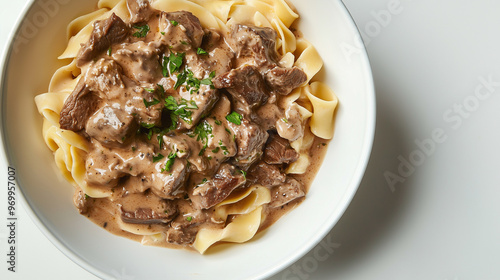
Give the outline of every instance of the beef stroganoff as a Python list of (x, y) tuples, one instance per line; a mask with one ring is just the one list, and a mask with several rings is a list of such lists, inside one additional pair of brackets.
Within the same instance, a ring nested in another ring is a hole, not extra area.
[(219, 242), (246, 242), (303, 200), (326, 151), (327, 142), (333, 137), (333, 125), (337, 99), (329, 87), (314, 78), (323, 65), (320, 55), (293, 25), (299, 16), (285, 0), (100, 0), (96, 11), (76, 19), (68, 26), (69, 44), (60, 58), (70, 63), (56, 71), (50, 83), (48, 93), (36, 96), (35, 102), (43, 118), (43, 138), (54, 154), (56, 164), (63, 174), (76, 188), (73, 200), (79, 212), (110, 232), (136, 240), (148, 245), (193, 249), (203, 253), (211, 246)]

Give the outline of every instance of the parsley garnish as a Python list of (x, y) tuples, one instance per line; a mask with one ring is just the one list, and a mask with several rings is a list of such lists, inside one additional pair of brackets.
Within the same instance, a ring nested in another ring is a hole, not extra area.
[(203, 121), (195, 127), (194, 134), (197, 135), (197, 141), (201, 141), (200, 140), (206, 145), (206, 144), (208, 141), (209, 136), (212, 134), (212, 126), (205, 120)]
[(228, 155), (229, 153), (227, 147), (223, 144), (222, 140), (219, 140), (219, 145), (223, 151), (223, 152), (224, 155)]
[(163, 32), (159, 32), (163, 35), (165, 35), (165, 32), (161, 31)]
[(173, 26), (177, 26), (179, 23), (177, 21), (173, 20), (170, 21)]
[(162, 99), (165, 93), (165, 90), (163, 86), (161, 84), (157, 84), (157, 85), (160, 90), (160, 96)]
[(163, 172), (170, 172), (171, 168), (173, 165), (177, 156), (177, 154), (172, 152), (168, 155), (168, 160), (165, 165), (165, 167), (160, 171)]
[(288, 123), (288, 119), (287, 118), (283, 118), (282, 120), (283, 122)]
[(179, 103), (173, 96), (168, 96), (165, 100), (165, 108), (171, 111), (171, 115), (172, 123), (176, 123), (179, 117), (180, 118), (189, 124), (192, 124), (192, 120), (191, 116), (193, 112), (188, 110), (195, 110), (199, 108), (194, 100), (190, 100), (182, 99)]
[(147, 109), (149, 107), (160, 103), (160, 101), (156, 99), (152, 99), (154, 100), (150, 102), (145, 99), (143, 99), (144, 103)]
[(177, 90), (180, 86), (186, 82), (187, 77), (187, 73), (185, 71), (177, 75), (177, 80), (174, 86), (175, 89)]
[(189, 216), (185, 219), (189, 222), (191, 222), (193, 218), (194, 217)]
[(141, 122), (141, 127), (143, 127), (147, 129), (151, 129), (156, 126), (154, 125), (156, 124), (150, 124)]
[(218, 147), (217, 147), (211, 151), (213, 152), (211, 153), (215, 153), (214, 154), (219, 152), (220, 148)]
[(185, 69), (183, 72), (177, 75), (177, 81), (174, 86), (175, 89), (177, 89), (186, 82), (186, 88), (191, 94), (199, 91), (201, 85), (207, 85), (211, 86), (212, 89), (213, 87), (212, 79), (215, 77), (215, 72), (211, 72), (208, 78), (201, 80), (195, 77), (193, 72), (189, 69)]
[(226, 116), (226, 118), (228, 121), (237, 125), (241, 125), (241, 122), (243, 118), (243, 116), (238, 113), (233, 111), (232, 113)]
[(192, 135), (187, 134), (192, 137), (197, 136), (197, 141), (201, 141), (203, 143), (203, 147), (200, 151), (199, 156), (203, 155), (208, 146), (208, 139), (211, 134), (212, 136), (212, 126), (205, 120), (204, 120), (196, 126), (194, 130), (191, 134)]
[(167, 77), (171, 74), (179, 71), (183, 63), (183, 60), (185, 56), (185, 53), (180, 53), (174, 54), (176, 53), (171, 53), (169, 57), (165, 56), (163, 58), (162, 67), (163, 77)]
[(208, 55), (208, 51), (207, 53), (204, 49), (201, 48), (198, 48), (197, 53), (199, 55)]
[(107, 55), (110, 56), (111, 56), (112, 52), (112, 48), (110, 46), (107, 52)]
[(240, 170), (240, 172), (244, 177), (246, 180), (247, 172), (243, 170), (242, 170)]
[(153, 156), (153, 163), (155, 163), (163, 159), (165, 157), (161, 154), (156, 155), (158, 156)]
[(138, 31), (132, 34), (134, 37), (141, 38), (146, 37), (148, 33), (150, 30), (149, 26), (146, 24), (147, 25), (140, 26), (134, 25), (133, 27), (136, 29), (138, 29)]
[(213, 88), (213, 86), (212, 80), (215, 76), (215, 71), (214, 71), (210, 73), (209, 77), (202, 80), (201, 79), (201, 84), (206, 85), (212, 86), (210, 87)]

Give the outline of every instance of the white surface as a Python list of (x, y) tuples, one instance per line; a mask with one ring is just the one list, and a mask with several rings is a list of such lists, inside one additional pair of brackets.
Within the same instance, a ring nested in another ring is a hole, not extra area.
[[(315, 46), (325, 62), (324, 79), (336, 92), (343, 105), (337, 111), (335, 141), (330, 145), (324, 162), (316, 177), (306, 200), (267, 230), (246, 244), (218, 246), (203, 256), (189, 252), (147, 246), (111, 235), (78, 214), (71, 200), (74, 190), (62, 177), (54, 162), (53, 156), (41, 139), (41, 121), (33, 103), (34, 96), (45, 91), (53, 72), (64, 64), (53, 59), (62, 52), (66, 43), (65, 28), (69, 22), (86, 11), (92, 11), (96, 2), (74, 0), (65, 5), (53, 6), (52, 16), (43, 7), (43, 1), (36, 1), (26, 15), (7, 65), (4, 90), (2, 96), (3, 132), (8, 161), (18, 170), (17, 182), (22, 185), (23, 194), (31, 208), (28, 212), (45, 235), (70, 258), (99, 277), (109, 278), (120, 277), (126, 272), (133, 279), (163, 280), (167, 274), (174, 279), (248, 279), (269, 277), (299, 259), (319, 242), (339, 219), (351, 200), (362, 178), (371, 151), (375, 122), (375, 98), (370, 66), (366, 54), (346, 57), (340, 48), (330, 48), (347, 43), (355, 44), (355, 38), (359, 36), (353, 22), (342, 4), (330, 0), (316, 1), (314, 5), (304, 2), (295, 2), (297, 9), (301, 11), (302, 19), (299, 27)], [(330, 27), (331, 36), (324, 36), (323, 31), (315, 27), (322, 23)], [(319, 210), (318, 205), (329, 205)]]
[[(500, 154), (500, 126), (499, 122), (500, 86), (489, 98), (480, 102), (477, 110), (463, 117), (460, 126), (443, 118), (443, 114), (465, 100), (470, 100), (480, 83), (478, 78), (492, 76), (493, 81), (500, 81), (499, 18), (500, 2), (491, 0), (441, 0), (399, 1), (403, 11), (394, 15), (386, 26), (377, 29), (374, 13), (386, 9), (391, 0), (344, 0), (358, 24), (365, 33), (377, 88), (378, 108), (378, 123), (373, 155), (364, 180), (353, 202), (342, 219), (322, 243), (329, 251), (320, 246), (274, 279), (430, 279), (500, 279), (500, 218), (498, 158)], [(6, 264), (0, 265), (0, 279), (95, 279), (70, 261), (45, 239), (24, 213), (19, 212), (19, 272), (15, 274), (6, 273)], [(435, 149), (404, 183), (397, 184), (393, 193), (384, 177), (386, 171), (397, 173), (400, 155), (406, 158), (419, 147), (413, 142), (432, 137), (432, 131), (442, 128), (448, 137), (444, 143), (436, 145)], [(11, 1), (0, 12), (0, 38), (4, 38), (24, 1)], [(5, 226), (0, 226), (0, 255), (6, 256)], [(0, 219), (5, 216), (5, 187), (0, 194)], [(5, 170), (0, 182), (5, 186)]]

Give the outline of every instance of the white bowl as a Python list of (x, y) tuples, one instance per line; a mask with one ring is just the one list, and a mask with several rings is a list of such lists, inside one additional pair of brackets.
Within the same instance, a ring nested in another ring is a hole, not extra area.
[[(375, 125), (375, 96), (370, 67), (364, 47), (359, 42), (359, 33), (342, 2), (332, 0), (312, 1), (292, 0), (301, 15), (300, 27), (305, 37), (315, 45), (325, 61), (324, 80), (334, 89), (340, 100), (336, 123), (336, 133), (322, 167), (305, 201), (267, 230), (259, 234), (250, 242), (243, 244), (221, 245), (206, 256), (187, 251), (143, 246), (133, 241), (113, 235), (79, 215), (72, 203), (73, 187), (63, 179), (55, 165), (53, 156), (42, 140), (41, 131), (41, 118), (36, 109), (33, 99), (37, 94), (46, 92), (50, 78), (56, 69), (63, 65), (55, 59), (64, 50), (66, 43), (66, 27), (71, 20), (94, 9), (96, 1), (56, 0), (52, 1), (34, 1), (19, 20), (18, 26), (4, 57), (1, 103), (3, 144), (7, 165), (16, 167), (18, 176), (17, 180), (30, 216), (51, 242), (76, 263), (101, 278), (154, 279), (245, 279), (267, 278), (300, 258), (312, 248), (329, 232), (344, 212), (355, 193), (362, 177), (370, 155)], [(41, 2), (57, 5), (47, 9)]]

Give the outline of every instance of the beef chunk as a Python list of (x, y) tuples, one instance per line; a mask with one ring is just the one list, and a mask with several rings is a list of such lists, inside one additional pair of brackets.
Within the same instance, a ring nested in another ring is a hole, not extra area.
[(113, 60), (102, 58), (93, 63), (92, 63), (85, 76), (85, 82), (91, 91), (98, 93), (101, 98), (112, 99), (122, 98), (124, 94), (124, 90), (128, 85), (125, 84), (126, 77), (123, 74), (123, 68), (118, 63)]
[(207, 29), (204, 31), (204, 35), (202, 43), (202, 47), (205, 51), (206, 50), (212, 49), (218, 46), (220, 41), (221, 41), (222, 37), (219, 31), (211, 29)]
[(187, 165), (187, 161), (184, 159), (175, 159), (175, 160), (169, 171), (160, 172), (160, 170), (165, 167), (167, 162), (170, 158), (166, 157), (162, 160), (157, 163), (157, 171), (149, 178), (145, 178), (143, 183), (147, 186), (151, 186), (151, 190), (158, 196), (167, 199), (172, 199), (181, 197), (185, 193), (184, 186), (188, 176), (189, 175)]
[(212, 179), (204, 183), (193, 190), (191, 199), (196, 206), (203, 209), (210, 208), (221, 202), (230, 195), (232, 191), (245, 183), (247, 178), (235, 167), (227, 163), (222, 165)]
[(255, 66), (245, 66), (240, 68), (234, 69), (227, 73), (217, 77), (213, 81), (214, 86), (219, 89), (226, 88), (228, 92), (232, 95), (234, 100), (244, 101), (251, 107), (259, 106), (267, 101), (269, 94), (264, 79)]
[(281, 172), (279, 168), (275, 165), (271, 165), (261, 162), (260, 163), (252, 167), (249, 171), (247, 176), (248, 180), (262, 185), (270, 188), (284, 183), (286, 179), (286, 175)]
[(272, 91), (281, 95), (288, 95), (293, 90), (301, 85), (307, 81), (307, 75), (303, 71), (296, 67), (290, 68), (286, 68), (276, 67), (266, 73), (264, 77), (269, 86), (272, 88)]
[(218, 101), (220, 95), (218, 91), (207, 87), (203, 86), (197, 94), (190, 95), (190, 101), (194, 101), (197, 105), (197, 109), (189, 109), (190, 112), (192, 112), (191, 117), (191, 121), (187, 123), (184, 119), (180, 119), (180, 128), (183, 129), (183, 128), (190, 129), (196, 126), (204, 116), (206, 116)]
[(100, 54), (105, 51), (107, 51), (112, 44), (121, 42), (127, 37), (129, 30), (127, 26), (122, 19), (117, 16), (113, 13), (110, 18), (95, 22), (93, 31), (92, 32), (89, 41), (82, 46), (77, 56), (77, 66), (81, 67), (88, 62), (94, 59)]
[(96, 94), (92, 93), (85, 83), (85, 78), (81, 78), (75, 89), (66, 100), (60, 113), (60, 118), (59, 122), (62, 129), (71, 130), (77, 132), (82, 130), (90, 116), (96, 111), (100, 102), (100, 98)]
[[(125, 210), (126, 206), (123, 206), (120, 208), (121, 212), (121, 217), (122, 221), (126, 223), (137, 224), (164, 224), (168, 223), (174, 219), (178, 214), (178, 210), (176, 205), (171, 201), (162, 200), (155, 198), (157, 199), (138, 200), (141, 201), (147, 202), (139, 207), (132, 210)], [(138, 194), (134, 196), (145, 196), (142, 194)]]
[[(204, 36), (202, 45), (202, 49), (208, 52), (208, 55), (198, 55), (196, 60), (204, 70), (210, 73), (213, 71), (215, 72), (216, 76), (221, 75), (229, 71), (233, 68), (233, 60), (235, 56), (234, 52), (230, 48), (225, 42), (222, 36), (219, 32), (215, 30), (211, 30), (207, 29)], [(192, 69), (192, 65), (189, 65), (190, 69)]]
[(149, 192), (144, 193), (128, 194), (117, 200), (117, 202), (120, 208), (122, 221), (126, 223), (139, 224), (163, 224), (172, 221), (178, 214), (178, 209), (177, 204), (172, 201), (162, 199)]
[(236, 138), (236, 142), (238, 150), (235, 160), (238, 165), (249, 165), (256, 161), (261, 156), (263, 152), (263, 148), (269, 136), (267, 132), (260, 126), (252, 123), (245, 119), (241, 120), (241, 125), (237, 125), (232, 123), (228, 123)]
[(273, 135), (271, 135), (264, 152), (264, 161), (269, 164), (284, 164), (284, 163), (288, 164), (297, 160), (300, 155), (290, 146), (290, 142), (288, 140), (284, 139), (274, 133)]
[(66, 100), (60, 113), (60, 124), (61, 128), (77, 132), (82, 130), (90, 117), (96, 112), (102, 99), (114, 99), (122, 97), (125, 86), (122, 75), (122, 69), (114, 60), (100, 59), (91, 65), (85, 76), (81, 78), (72, 94)]
[(176, 221), (172, 223), (172, 227), (167, 231), (167, 235), (166, 240), (170, 243), (179, 245), (192, 244), (195, 240), (199, 229), (199, 225), (189, 222), (188, 224), (183, 216), (184, 221), (181, 223), (177, 223), (178, 219), (182, 219), (180, 215)]
[(91, 117), (89, 119), (86, 126), (86, 130), (87, 134), (105, 145), (109, 145), (122, 144), (137, 131), (137, 123), (134, 119), (134, 117), (123, 110), (118, 109), (108, 105), (102, 107)]
[(127, 0), (127, 3), (128, 9), (131, 15), (130, 23), (134, 23), (145, 22), (149, 20), (154, 14), (155, 11), (150, 6), (149, 0)]
[(123, 161), (121, 157), (115, 153), (112, 153), (104, 147), (97, 144), (97, 147), (90, 152), (87, 157), (86, 162), (86, 181), (91, 185), (99, 186), (109, 188), (113, 188), (118, 184), (119, 180), (127, 175), (123, 169)]
[(132, 212), (122, 210), (121, 218), (123, 222), (127, 223), (138, 224), (154, 224), (167, 223), (171, 221), (170, 215), (162, 213), (158, 213), (154, 211), (150, 208), (139, 208)]
[(79, 187), (75, 191), (73, 198), (73, 201), (80, 214), (87, 214), (92, 203), (92, 198), (88, 197)]
[(277, 34), (275, 30), (271, 28), (263, 27), (264, 28), (244, 25), (235, 25), (231, 30), (236, 52), (239, 57), (249, 57), (254, 59), (257, 66), (262, 67), (264, 66), (275, 65), (279, 57), (276, 48), (276, 42)]
[(305, 196), (305, 192), (303, 188), (302, 184), (295, 179), (291, 178), (286, 178), (285, 184), (277, 186), (272, 189), (271, 194), (272, 198), (269, 204), (270, 207), (279, 207), (284, 205), (292, 201)]
[(140, 83), (154, 83), (159, 80), (162, 76), (161, 66), (158, 62), (160, 58), (155, 47), (142, 41), (139, 41), (120, 48), (113, 52), (112, 56), (114, 60), (124, 67), (126, 76), (131, 78)]
[(168, 13), (162, 12), (160, 16), (160, 21), (159, 25), (160, 31), (165, 33), (162, 38), (163, 42), (174, 50), (179, 51), (186, 51), (192, 48), (196, 49), (200, 47), (204, 36), (204, 31), (198, 18), (191, 13), (186, 11), (180, 11), (176, 12), (172, 12)]

